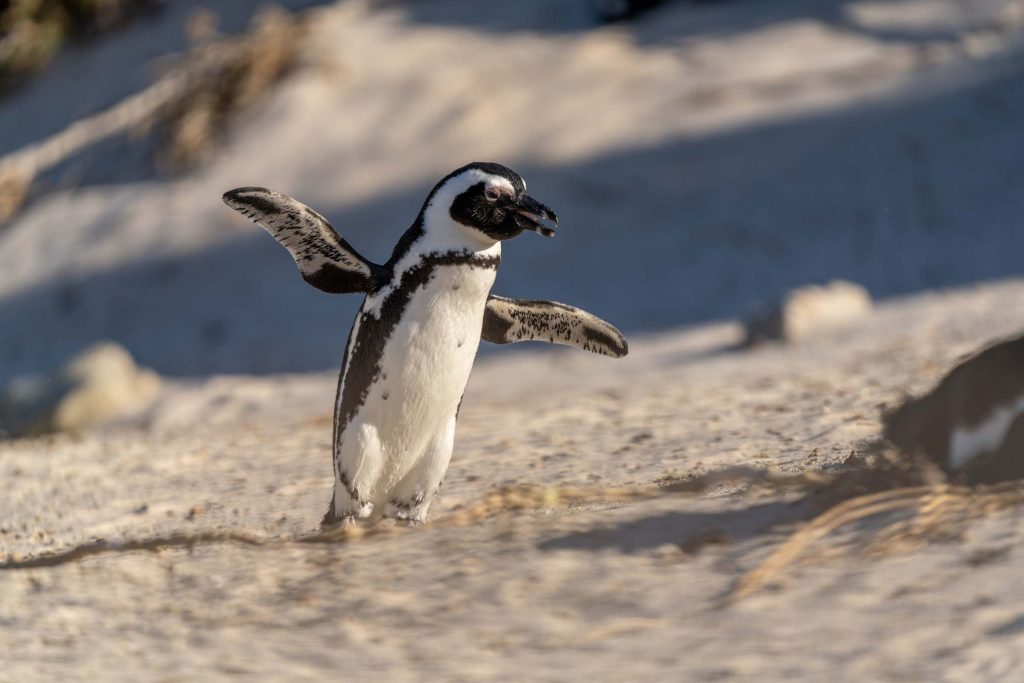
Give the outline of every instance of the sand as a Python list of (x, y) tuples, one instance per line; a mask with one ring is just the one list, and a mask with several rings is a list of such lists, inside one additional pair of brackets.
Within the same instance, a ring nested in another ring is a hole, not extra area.
[[(900, 512), (840, 530), (814, 545), (748, 598), (726, 600), (735, 587), (820, 511), (813, 486), (763, 487), (737, 481), (686, 494), (663, 485), (739, 465), (811, 480), (848, 469), (876, 448), (880, 410), (931, 386), (957, 358), (994, 338), (1019, 332), (1024, 302), (1020, 265), (1022, 3), (1005, 1), (846, 2), (817, 0), (671, 4), (631, 25), (593, 29), (579, 4), (534, 1), (503, 4), (484, 17), (454, 0), (423, 2), (347, 2), (313, 7), (308, 63), (234, 126), (213, 163), (180, 178), (154, 177), (130, 140), (73, 161), (0, 234), (0, 378), (50, 369), (97, 339), (115, 339), (164, 377), (162, 392), (142, 417), (91, 432), (0, 442), (0, 556), (15, 563), (97, 543), (137, 542), (155, 549), (100, 553), (50, 567), (0, 570), (0, 680), (660, 680), (1019, 680), (1024, 674), (1024, 558), (1019, 507), (994, 511), (909, 548), (873, 548), (872, 541)], [(630, 355), (621, 361), (543, 347), (489, 349), (474, 372), (462, 411), (453, 463), (428, 525), (310, 544), (330, 495), (330, 415), (337, 362), (357, 301), (318, 293), (303, 284), (279, 246), (219, 203), (223, 189), (258, 183), (295, 195), (327, 215), (368, 257), (382, 259), (438, 176), (473, 158), (502, 160), (525, 174), (532, 193), (558, 210), (563, 228), (554, 241), (528, 235), (507, 245), (496, 294), (561, 299), (620, 324), (630, 339)], [(0, 102), (0, 141), (5, 152), (142, 87), (145, 60), (181, 46), (181, 23), (195, 3), (182, 2), (159, 19), (72, 54), (15, 98)], [(837, 277), (863, 283), (881, 303), (856, 329), (789, 345), (740, 351), (740, 316), (790, 287)], [(138, 64), (122, 81), (81, 88), (111, 64)], [(224, 3), (225, 30), (242, 27), (253, 3)]]
[[(789, 472), (834, 470), (878, 436), (880, 405), (892, 405), (905, 389), (924, 390), (961, 353), (1014, 327), (1008, 319), (1024, 315), (1024, 282), (1012, 282), (975, 290), (913, 298), (883, 305), (861, 329), (794, 347), (728, 352), (741, 335), (737, 325), (720, 325), (640, 339), (622, 363), (565, 352), (527, 352), (483, 361), (472, 376), (448, 480), (426, 526), (341, 542), (311, 544), (294, 541), (315, 531), (330, 492), (329, 417), (334, 378), (329, 373), (261, 378), (220, 377), (170, 386), (146, 423), (85, 435), (19, 441), (0, 446), (0, 462), (11, 494), (0, 501), (2, 549), (27, 556), (56, 552), (98, 538), (116, 541), (185, 534), (237, 532), (268, 543), (254, 548), (235, 542), (200, 543), (193, 548), (104, 554), (50, 568), (0, 571), (3, 606), (0, 641), (10, 656), (0, 676), (13, 681), (33, 678), (151, 680), (239, 677), (299, 681), (337, 673), (349, 680), (567, 680), (714, 680), (729, 679), (1011, 680), (1022, 671), (1023, 608), (1020, 512), (1010, 510), (972, 523), (954, 542), (931, 543), (903, 552), (864, 554), (871, 526), (838, 534), (789, 567), (765, 589), (731, 605), (723, 602), (732, 587), (813, 514), (804, 494), (725, 485), (702, 494), (668, 493), (623, 501), (616, 487), (656, 487), (658, 482), (741, 464)], [(585, 499), (563, 506), (548, 491), (547, 503), (516, 511), (517, 498), (501, 500), (479, 519), (466, 519), (466, 508), (509, 485), (579, 489)]]

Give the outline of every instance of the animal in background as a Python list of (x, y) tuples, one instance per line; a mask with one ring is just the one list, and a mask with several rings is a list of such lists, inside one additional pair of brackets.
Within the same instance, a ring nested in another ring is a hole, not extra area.
[(906, 453), (925, 456), (951, 475), (976, 484), (1024, 477), (1024, 336), (990, 345), (961, 362), (945, 375), (933, 390), (918, 398), (911, 399), (884, 417), (884, 436)]

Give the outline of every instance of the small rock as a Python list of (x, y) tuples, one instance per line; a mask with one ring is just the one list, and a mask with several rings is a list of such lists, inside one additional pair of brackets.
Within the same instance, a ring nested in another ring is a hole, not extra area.
[(142, 409), (155, 397), (160, 385), (159, 375), (149, 369), (139, 368), (125, 348), (111, 342), (101, 342), (85, 350), (51, 375), (16, 378), (0, 394), (0, 433), (15, 437), (50, 432), (81, 430), (111, 421)]
[(651, 555), (658, 559), (678, 559), (682, 554), (680, 547), (676, 544), (672, 543), (665, 543), (656, 546), (651, 549)]
[(745, 345), (749, 346), (766, 341), (778, 341), (795, 342), (825, 332), (846, 328), (867, 317), (873, 308), (870, 295), (864, 287), (847, 281), (836, 280), (826, 285), (809, 285), (790, 290), (776, 306), (766, 313), (752, 317), (746, 324), (746, 336)]

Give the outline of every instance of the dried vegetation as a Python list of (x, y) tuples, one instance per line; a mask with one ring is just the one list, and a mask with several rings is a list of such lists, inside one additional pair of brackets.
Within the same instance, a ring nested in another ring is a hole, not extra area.
[(104, 111), (76, 121), (60, 132), (0, 159), (0, 223), (11, 218), (24, 203), (36, 177), (102, 140), (124, 134), (155, 133), (160, 140), (159, 151), (153, 161), (160, 170), (180, 171), (206, 159), (217, 147), (216, 142), (234, 116), (250, 106), (298, 63), (305, 24), (297, 17), (280, 9), (267, 9), (255, 16), (248, 31), (240, 36), (206, 40), (172, 63), (152, 85)]
[(160, 0), (10, 0), (0, 12), (0, 96), (8, 93), (32, 74), (45, 67), (65, 42), (99, 34), (123, 25), (141, 13), (154, 10), (161, 4)]

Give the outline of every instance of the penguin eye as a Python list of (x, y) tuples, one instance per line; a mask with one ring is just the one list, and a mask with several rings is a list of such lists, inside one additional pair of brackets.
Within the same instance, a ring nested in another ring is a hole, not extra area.
[(500, 193), (496, 190), (492, 188), (487, 188), (484, 193), (487, 200), (492, 203), (497, 201), (500, 197)]

